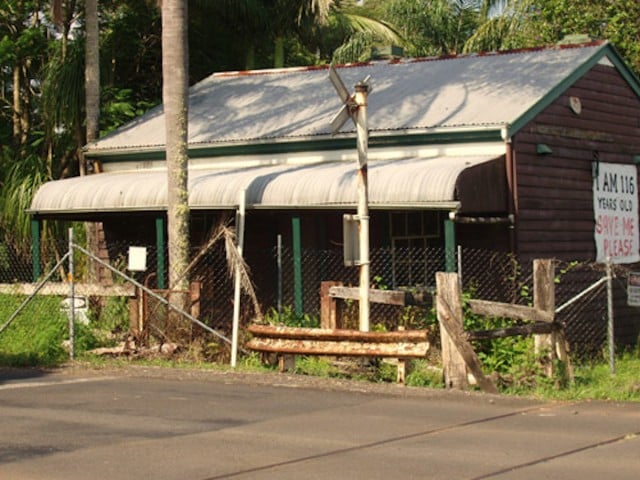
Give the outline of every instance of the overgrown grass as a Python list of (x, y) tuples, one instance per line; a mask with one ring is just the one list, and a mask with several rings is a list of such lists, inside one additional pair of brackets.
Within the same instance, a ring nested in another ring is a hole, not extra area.
[(524, 394), (549, 399), (572, 400), (585, 400), (590, 399), (640, 402), (640, 347), (634, 351), (624, 353), (618, 356), (615, 363), (615, 374), (611, 373), (609, 364), (605, 359), (576, 366), (574, 382), (562, 388), (557, 388), (549, 382), (542, 384), (530, 389), (515, 389), (506, 393)]
[[(69, 354), (65, 345), (69, 339), (69, 321), (66, 313), (60, 310), (60, 298), (53, 296), (38, 296), (30, 300), (4, 331), (0, 333), (0, 365), (9, 366), (53, 366), (58, 365), (68, 360)], [(101, 344), (94, 330), (88, 326), (81, 323), (75, 323), (74, 350), (79, 354)], [(4, 324), (17, 310), (26, 297), (13, 295), (0, 295), (0, 325)]]
[[(0, 363), (9, 366), (49, 366), (57, 364), (67, 359), (67, 354), (63, 347), (63, 341), (68, 337), (67, 318), (59, 309), (60, 300), (53, 297), (39, 297), (30, 302), (26, 307), (0, 335)], [(24, 297), (1, 295), (0, 300), (0, 322), (4, 324), (23, 301)]]

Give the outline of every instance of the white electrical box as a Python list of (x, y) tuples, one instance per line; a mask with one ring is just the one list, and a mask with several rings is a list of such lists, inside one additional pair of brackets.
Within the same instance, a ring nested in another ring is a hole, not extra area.
[(356, 266), (360, 265), (359, 231), (359, 218), (357, 215), (349, 214), (343, 214), (343, 242), (344, 262), (345, 266)]

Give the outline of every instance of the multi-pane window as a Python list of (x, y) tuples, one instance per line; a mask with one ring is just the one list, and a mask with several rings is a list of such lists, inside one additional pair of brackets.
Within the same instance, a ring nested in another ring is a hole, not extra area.
[(438, 211), (414, 211), (410, 212), (390, 212), (390, 232), (393, 260), (393, 287), (408, 286), (429, 285), (431, 272), (428, 266), (427, 247), (437, 245), (440, 234), (440, 216)]

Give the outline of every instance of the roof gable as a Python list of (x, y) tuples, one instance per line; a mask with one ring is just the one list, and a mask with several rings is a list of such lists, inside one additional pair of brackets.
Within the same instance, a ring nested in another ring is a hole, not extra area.
[[(337, 67), (348, 89), (370, 74), (372, 89), (368, 105), (368, 118), (371, 137), (416, 134), (507, 129), (509, 134), (513, 134), (605, 56), (610, 60), (638, 93), (638, 82), (609, 43), (598, 42), (580, 46), (525, 50), (515, 52)], [(328, 79), (327, 69), (318, 67), (214, 74), (190, 88), (189, 100), (189, 144), (192, 149), (238, 144), (269, 144), (331, 138), (330, 121), (342, 104)], [(164, 151), (165, 136), (163, 112), (161, 106), (87, 147), (89, 155), (122, 151)], [(348, 121), (338, 136), (355, 136), (353, 125)]]

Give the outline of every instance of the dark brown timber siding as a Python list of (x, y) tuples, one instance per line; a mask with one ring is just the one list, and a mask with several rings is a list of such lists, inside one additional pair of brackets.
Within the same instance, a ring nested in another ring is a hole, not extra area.
[[(601, 162), (633, 164), (633, 156), (640, 154), (640, 99), (614, 68), (601, 65), (597, 65), (578, 81), (515, 136), (514, 145), (517, 176), (517, 251), (523, 258), (555, 258), (571, 260), (584, 260), (595, 259), (595, 253), (591, 166), (596, 156)], [(578, 116), (569, 107), (571, 96), (581, 99), (582, 111)], [(536, 154), (536, 144), (544, 144), (551, 148), (552, 154)]]
[[(517, 180), (516, 250), (521, 259), (554, 258), (565, 260), (595, 260), (594, 221), (592, 190), (592, 162), (597, 159), (602, 162), (632, 164), (634, 155), (640, 154), (640, 99), (613, 67), (597, 65), (570, 88), (516, 135), (513, 141)], [(627, 306), (624, 291), (619, 282), (614, 282), (616, 287), (614, 306), (616, 340), (619, 346), (637, 343), (640, 324), (637, 308)], [(602, 313), (606, 300), (605, 294), (597, 306), (587, 307), (581, 317), (581, 321), (596, 327), (606, 320)], [(572, 112), (569, 101), (572, 96), (580, 99), (582, 110), (579, 115)], [(549, 154), (536, 154), (536, 144), (545, 144), (553, 151)]]

